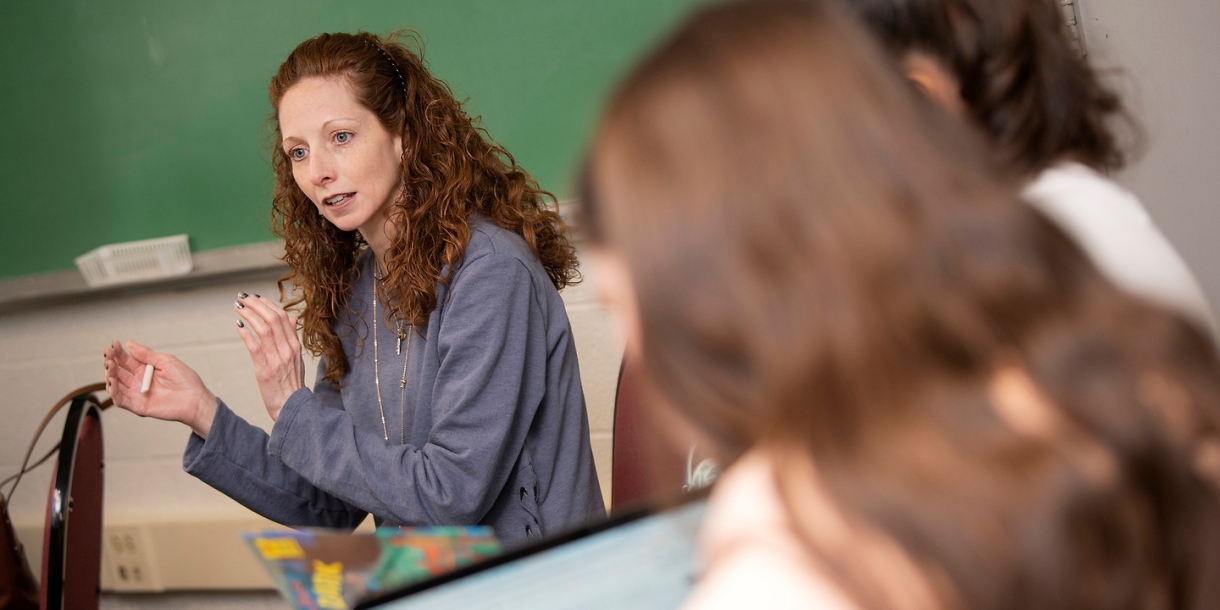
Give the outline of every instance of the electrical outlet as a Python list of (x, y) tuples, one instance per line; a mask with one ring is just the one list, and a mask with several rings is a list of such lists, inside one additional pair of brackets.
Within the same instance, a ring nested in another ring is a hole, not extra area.
[(146, 528), (142, 525), (109, 525), (104, 528), (102, 567), (103, 571), (103, 589), (121, 592), (152, 592), (164, 590), (156, 562), (155, 554), (150, 544), (151, 538)]

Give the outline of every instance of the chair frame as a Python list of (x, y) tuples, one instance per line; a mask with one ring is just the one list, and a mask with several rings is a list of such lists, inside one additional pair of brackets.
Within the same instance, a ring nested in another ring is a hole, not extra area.
[(610, 514), (614, 515), (658, 498), (677, 493), (684, 489), (686, 456), (672, 449), (652, 418), (646, 413), (640, 386), (638, 364), (623, 357), (616, 386), (611, 463), (611, 499)]
[[(42, 610), (61, 610), (70, 604), (74, 610), (81, 610), (81, 599), (89, 601), (88, 607), (97, 608), (97, 594), (100, 584), (100, 570), (102, 534), (102, 497), (104, 489), (104, 451), (101, 423), (101, 406), (93, 394), (81, 394), (74, 398), (66, 417), (53, 484), (49, 493), (47, 521), (44, 537), (43, 575), (41, 588)], [(87, 484), (97, 483), (97, 496), (82, 497), (79, 502), (74, 498), (75, 484)], [(93, 438), (88, 442), (84, 453), (79, 451), (83, 434), (91, 433), (96, 429), (96, 452), (92, 449)], [(95, 482), (86, 478), (91, 474), (81, 469), (91, 466), (92, 461), (99, 470)], [(77, 528), (73, 529), (73, 511), (82, 511), (75, 518)], [(88, 429), (88, 420), (93, 420), (94, 429)]]

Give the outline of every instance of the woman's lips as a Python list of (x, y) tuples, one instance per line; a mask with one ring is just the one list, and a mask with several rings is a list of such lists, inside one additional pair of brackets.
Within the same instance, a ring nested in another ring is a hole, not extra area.
[(329, 207), (338, 207), (350, 201), (354, 197), (355, 193), (344, 193), (332, 196), (324, 199), (324, 204)]

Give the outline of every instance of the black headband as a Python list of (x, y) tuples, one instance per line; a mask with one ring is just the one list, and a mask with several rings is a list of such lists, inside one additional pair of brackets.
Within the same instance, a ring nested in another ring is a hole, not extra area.
[(387, 51), (379, 45), (375, 46), (390, 63), (394, 69), (405, 93), (406, 90), (405, 80), (402, 74), (397, 63)]

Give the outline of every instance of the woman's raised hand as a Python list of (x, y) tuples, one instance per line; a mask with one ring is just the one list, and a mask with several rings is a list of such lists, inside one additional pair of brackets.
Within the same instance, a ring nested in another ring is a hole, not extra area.
[(301, 345), (297, 335), (297, 318), (288, 314), (277, 304), (268, 298), (240, 293), (234, 306), (243, 320), (238, 321), (238, 331), (251, 356), (261, 395), (268, 413), (273, 421), (277, 419), (280, 411), (290, 395), (304, 386), (304, 364)]
[[(192, 369), (172, 355), (159, 353), (137, 343), (128, 341), (125, 349), (117, 340), (104, 350), (104, 362), (107, 389), (116, 405), (140, 416), (185, 423), (203, 438), (207, 437), (217, 409), (217, 399)], [(154, 369), (151, 386), (147, 392), (141, 392), (146, 365), (152, 365)]]

